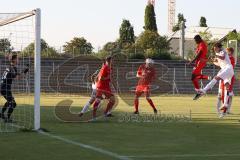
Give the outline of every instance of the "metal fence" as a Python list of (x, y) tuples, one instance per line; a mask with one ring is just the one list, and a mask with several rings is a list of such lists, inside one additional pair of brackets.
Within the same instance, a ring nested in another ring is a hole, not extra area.
[[(41, 65), (41, 92), (48, 93), (54, 93), (83, 94), (91, 92), (91, 83), (89, 78), (91, 74), (101, 67), (102, 63), (100, 60), (96, 61), (81, 61), (81, 59), (74, 58), (66, 60), (62, 59), (46, 59), (42, 60)], [(155, 66), (157, 75), (157, 79), (152, 85), (152, 92), (156, 94), (191, 94), (195, 93), (194, 88), (192, 84), (191, 79), (192, 66), (188, 66), (185, 62), (181, 61), (156, 61)], [(133, 92), (138, 80), (135, 76), (139, 66), (145, 62), (142, 60), (132, 60), (130, 61), (122, 61), (116, 62), (113, 66), (113, 73), (114, 81), (117, 87), (117, 92), (124, 94), (128, 93)], [(13, 84), (13, 92), (26, 92), (26, 89), (33, 93), (34, 86), (33, 67), (31, 67), (30, 72), (26, 79), (20, 80)], [(212, 65), (208, 65), (203, 71), (203, 75), (204, 74), (212, 76), (216, 75), (219, 70), (220, 69)], [(237, 78), (234, 85), (235, 94), (239, 94), (240, 86)], [(6, 64), (3, 59), (1, 61), (0, 71), (2, 74), (5, 68)], [(240, 70), (238, 65), (235, 69), (236, 77), (237, 77)], [(216, 93), (218, 86), (217, 84), (210, 93)], [(209, 81), (200, 81), (201, 86), (203, 86)]]

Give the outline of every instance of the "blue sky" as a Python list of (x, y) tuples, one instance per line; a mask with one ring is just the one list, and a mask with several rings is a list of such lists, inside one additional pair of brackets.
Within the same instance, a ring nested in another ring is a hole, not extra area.
[[(124, 19), (128, 19), (134, 27), (135, 33), (137, 35), (143, 31), (144, 19), (144, 11), (147, 1), (148, 0), (6, 0), (1, 1), (0, 12), (18, 12), (31, 10), (35, 8), (41, 8), (42, 12), (42, 36), (50, 45), (58, 47), (63, 45), (67, 41), (71, 40), (75, 36), (83, 36), (90, 42), (91, 42), (96, 50), (104, 45), (107, 41), (114, 41), (118, 36), (118, 30), (123, 18)], [(240, 21), (237, 19), (240, 13), (239, 8), (240, 4), (240, 0), (176, 0), (177, 4), (176, 13), (183, 13), (187, 21), (187, 26), (197, 26), (201, 16), (205, 16), (208, 21), (208, 25), (214, 27), (227, 27), (240, 29)], [(155, 8), (158, 27), (159, 31), (162, 35), (167, 33), (167, 17), (168, 19), (167, 10), (167, 0), (156, 0), (156, 8)]]

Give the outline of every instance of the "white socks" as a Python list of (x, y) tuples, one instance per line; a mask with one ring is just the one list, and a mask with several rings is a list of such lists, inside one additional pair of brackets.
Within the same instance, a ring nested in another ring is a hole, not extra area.
[(221, 106), (222, 102), (220, 97), (218, 97), (217, 104), (217, 111), (219, 114)]
[(233, 97), (231, 96), (229, 96), (228, 111), (230, 113), (232, 102)]
[(218, 81), (214, 78), (215, 79), (213, 79), (207, 84), (203, 90), (205, 93), (209, 90), (211, 90)]
[(81, 112), (81, 113), (85, 113), (87, 111), (91, 104), (88, 102), (83, 108)]
[(225, 91), (224, 95), (225, 93), (224, 98), (224, 104), (223, 105), (228, 108), (229, 104), (228, 105), (229, 99), (229, 93), (230, 92), (226, 91)]

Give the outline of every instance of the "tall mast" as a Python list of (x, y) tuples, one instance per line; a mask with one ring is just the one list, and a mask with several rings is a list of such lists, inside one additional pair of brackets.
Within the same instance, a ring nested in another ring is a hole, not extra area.
[(171, 33), (172, 33), (172, 29), (175, 24), (175, 12), (176, 4), (176, 0), (168, 0), (168, 32)]

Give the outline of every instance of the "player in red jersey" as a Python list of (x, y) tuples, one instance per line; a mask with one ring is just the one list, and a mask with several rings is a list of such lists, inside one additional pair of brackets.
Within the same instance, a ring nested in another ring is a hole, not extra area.
[[(195, 63), (195, 65), (192, 72), (192, 81), (196, 91), (198, 91), (200, 89), (199, 82), (200, 79), (206, 79), (204, 80), (212, 79), (208, 76), (204, 75), (202, 75), (202, 70), (206, 65), (207, 61), (207, 57), (208, 49), (207, 45), (202, 39), (200, 35), (196, 35), (194, 38), (195, 41), (197, 45), (196, 53), (196, 57), (188, 64), (192, 64)], [(194, 101), (195, 99), (197, 97), (194, 97)]]
[(153, 65), (153, 60), (148, 58), (145, 62), (147, 62), (146, 63), (140, 66), (137, 72), (137, 78), (139, 78), (138, 84), (136, 88), (135, 95), (135, 99), (134, 103), (135, 107), (135, 111), (134, 114), (139, 114), (138, 108), (139, 104), (139, 97), (144, 93), (146, 97), (146, 99), (153, 109), (154, 113), (157, 114), (157, 110), (155, 106), (150, 97), (150, 85), (151, 83), (156, 77), (155, 69)]
[[(235, 76), (233, 76), (231, 80), (231, 83), (227, 92), (226, 93), (226, 88), (222, 80), (219, 83), (219, 89), (218, 100), (217, 107), (218, 113), (220, 113), (220, 109), (222, 104), (224, 104), (224, 100), (228, 100), (228, 106), (227, 110), (223, 111), (224, 114), (225, 112), (229, 114), (230, 112), (231, 107), (232, 103), (232, 99), (234, 95), (233, 91), (233, 87), (235, 80)], [(235, 64), (236, 64), (234, 56), (234, 49), (232, 48), (227, 48), (226, 50), (229, 56), (231, 63), (233, 67), (233, 69), (235, 68)]]
[(97, 88), (96, 97), (97, 97), (94, 104), (93, 109), (93, 119), (97, 118), (96, 117), (96, 112), (98, 107), (101, 102), (101, 100), (103, 96), (103, 94), (105, 98), (109, 100), (106, 110), (104, 112), (105, 116), (109, 117), (112, 116), (110, 112), (115, 103), (115, 99), (114, 95), (111, 91), (110, 82), (111, 84), (111, 73), (112, 69), (111, 66), (112, 62), (112, 58), (113, 57), (109, 56), (105, 59), (105, 62), (102, 67), (98, 75), (98, 78), (96, 86)]

